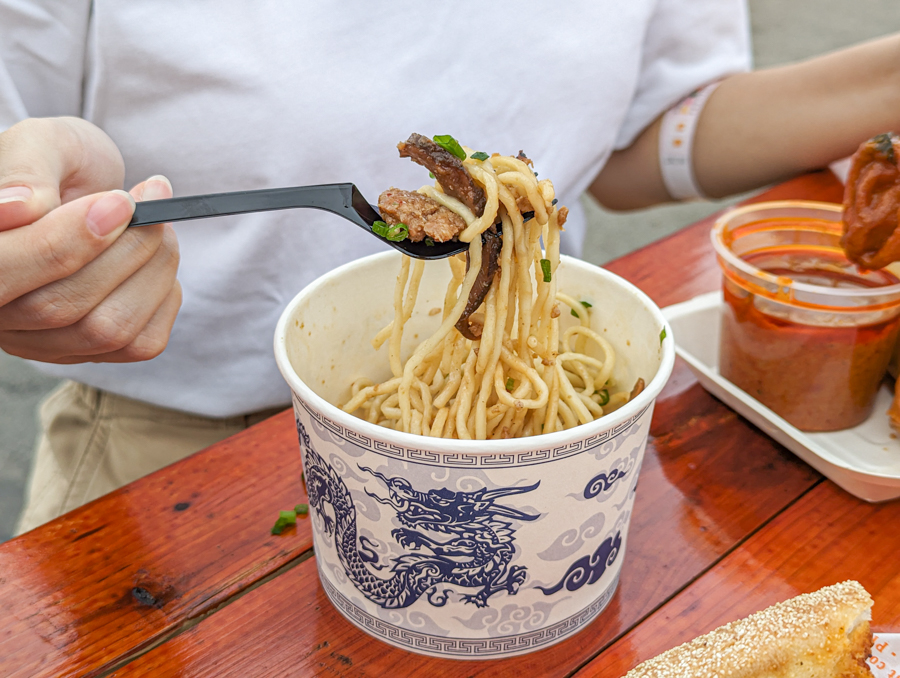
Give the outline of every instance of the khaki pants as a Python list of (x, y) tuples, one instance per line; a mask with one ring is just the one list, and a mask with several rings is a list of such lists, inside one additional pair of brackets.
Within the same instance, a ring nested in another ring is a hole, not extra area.
[(65, 382), (45, 398), (40, 407), (40, 431), (24, 509), (19, 520), (17, 534), (27, 531), (79, 506), (238, 432), (284, 409), (278, 408), (248, 415), (219, 419), (192, 415), (147, 404), (72, 382)]

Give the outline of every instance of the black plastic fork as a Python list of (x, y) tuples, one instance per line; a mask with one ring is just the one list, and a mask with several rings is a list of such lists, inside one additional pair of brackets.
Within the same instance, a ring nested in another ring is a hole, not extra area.
[(309, 208), (325, 210), (347, 219), (383, 242), (411, 257), (428, 260), (445, 258), (467, 250), (468, 243), (457, 241), (429, 244), (425, 241), (414, 242), (407, 239), (397, 242), (386, 239), (372, 230), (373, 223), (383, 219), (352, 182), (311, 186), (255, 190), (182, 197), (137, 203), (130, 227), (247, 213), (288, 209)]

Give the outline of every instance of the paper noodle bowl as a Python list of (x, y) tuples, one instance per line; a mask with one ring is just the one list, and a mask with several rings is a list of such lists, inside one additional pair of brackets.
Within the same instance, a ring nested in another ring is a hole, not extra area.
[[(605, 608), (615, 591), (625, 556), (629, 521), (655, 399), (670, 374), (674, 359), (673, 340), (659, 309), (638, 289), (607, 271), (565, 256), (557, 272), (560, 290), (592, 304), (592, 324), (617, 350), (615, 382), (630, 386), (640, 376), (648, 386), (633, 401), (597, 421), (564, 431), (521, 439), (479, 441), (438, 439), (392, 431), (356, 418), (333, 405), (347, 401), (351, 382), (363, 375), (378, 382), (390, 376), (385, 346), (377, 353), (369, 341), (392, 317), (392, 298), (401, 255), (391, 252), (368, 257), (342, 267), (310, 284), (288, 305), (277, 326), (274, 351), (281, 371), (291, 388), (310, 507), (316, 559), (322, 586), (337, 610), (363, 631), (393, 645), (422, 654), (461, 659), (490, 659), (525, 653), (555, 643), (585, 627)], [(449, 277), (448, 265), (442, 262), (426, 266), (416, 310), (406, 329), (403, 359), (438, 327), (441, 315), (428, 312), (441, 307)], [(563, 326), (576, 319), (563, 313)]]

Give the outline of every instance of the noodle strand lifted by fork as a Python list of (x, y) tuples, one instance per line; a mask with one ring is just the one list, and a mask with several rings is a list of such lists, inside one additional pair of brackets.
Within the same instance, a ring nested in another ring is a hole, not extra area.
[[(458, 238), (469, 243), (467, 268), (463, 255), (450, 260), (451, 277), (442, 308), (442, 321), (437, 331), (418, 346), (403, 364), (399, 353), (405, 325), (412, 317), (425, 262), (403, 259), (394, 294), (394, 318), (371, 342), (377, 350), (387, 341), (392, 378), (378, 385), (364, 378), (353, 383), (350, 398), (342, 408), (378, 425), (421, 435), (482, 440), (548, 433), (589, 422), (624, 404), (630, 398), (628, 392), (611, 393), (615, 354), (612, 345), (590, 328), (590, 308), (556, 289), (556, 273), (559, 262), (560, 215), (551, 181), (539, 180), (522, 158), (494, 155), (484, 161), (471, 158), (472, 150), (466, 148), (465, 169), (486, 194), (486, 206), (480, 218), (436, 185), (418, 190), (461, 216), (467, 225)], [(495, 223), (502, 224), (503, 238), (498, 271), (480, 308), (473, 315), (482, 326), (481, 335), (475, 342), (462, 336), (454, 327), (463, 312), (482, 263), (481, 234)], [(569, 328), (560, 338), (559, 319), (561, 304), (579, 318), (579, 324)], [(600, 351), (587, 355), (588, 345), (595, 345)]]

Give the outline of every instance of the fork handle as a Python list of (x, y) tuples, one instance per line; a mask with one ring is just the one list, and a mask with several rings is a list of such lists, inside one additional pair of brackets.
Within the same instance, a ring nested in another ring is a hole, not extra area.
[(358, 223), (362, 221), (356, 209), (360, 200), (365, 207), (369, 207), (352, 183), (243, 191), (171, 198), (137, 203), (129, 227), (247, 213), (297, 208), (314, 208), (329, 211)]

